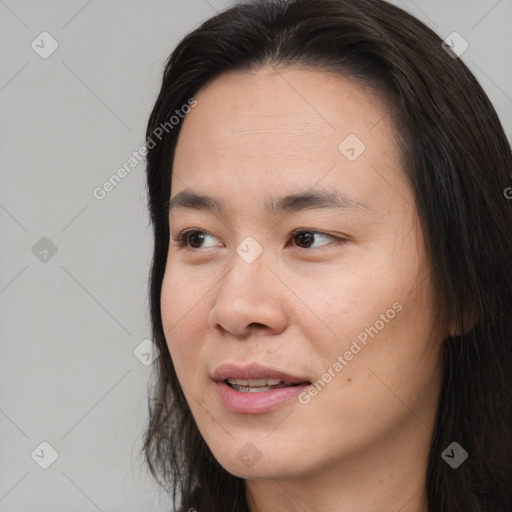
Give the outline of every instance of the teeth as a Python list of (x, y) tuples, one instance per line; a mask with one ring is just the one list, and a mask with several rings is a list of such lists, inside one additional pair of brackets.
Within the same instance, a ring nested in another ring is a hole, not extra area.
[(288, 385), (292, 383), (284, 381), (279, 380), (281, 379), (269, 378), (262, 378), (260, 379), (227, 379), (228, 383), (240, 386), (260, 387), (265, 386), (274, 386), (279, 384), (283, 382)]
[(227, 380), (228, 385), (237, 391), (250, 393), (257, 392), (262, 392), (286, 387), (293, 386), (295, 385), (288, 381), (284, 381), (274, 378), (248, 379), (233, 379), (231, 378)]
[(275, 387), (267, 386), (258, 386), (254, 387), (246, 386), (240, 386), (235, 384), (231, 384), (231, 387), (235, 390), (241, 392), (251, 393), (255, 393), (273, 390), (273, 389), (277, 389)]

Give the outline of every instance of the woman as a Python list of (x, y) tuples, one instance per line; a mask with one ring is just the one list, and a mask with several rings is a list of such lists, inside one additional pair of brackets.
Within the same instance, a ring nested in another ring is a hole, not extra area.
[(259, 1), (237, 5), (213, 17), (181, 41), (166, 65), (162, 86), (147, 127), (147, 173), (150, 210), (155, 239), (150, 288), (153, 335), (160, 352), (144, 448), (151, 473), (179, 499), (181, 511), (386, 511), (419, 512), (512, 510), (512, 339), (512, 209), (503, 192), (512, 185), (512, 153), (491, 101), (459, 58), (427, 27), (400, 9), (382, 0)]

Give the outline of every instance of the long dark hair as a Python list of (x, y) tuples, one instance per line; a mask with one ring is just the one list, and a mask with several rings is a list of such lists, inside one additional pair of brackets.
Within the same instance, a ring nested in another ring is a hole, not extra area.
[[(179, 384), (162, 328), (160, 295), (169, 242), (168, 207), (175, 149), (181, 123), (171, 125), (168, 120), (208, 82), (228, 70), (248, 70), (275, 64), (331, 70), (377, 92), (389, 106), (391, 119), (400, 139), (402, 167), (412, 189), (429, 256), (436, 298), (435, 325), (443, 335), (443, 382), (431, 446), (426, 483), (429, 511), (470, 512), (512, 510), (512, 201), (507, 200), (505, 191), (512, 186), (512, 151), (492, 103), (462, 60), (442, 47), (441, 38), (411, 15), (383, 0), (259, 0), (237, 4), (208, 20), (181, 41), (165, 65), (162, 87), (147, 125), (147, 179), (150, 216), (154, 232), (154, 250), (149, 287), (153, 339), (161, 353), (154, 365), (154, 395), (148, 400), (149, 416), (143, 449), (150, 471), (162, 486), (181, 501), (182, 510), (194, 509), (200, 512), (246, 512), (244, 480), (230, 474), (218, 464), (199, 432)], [(452, 469), (441, 457), (442, 452), (455, 440), (470, 456), (458, 469)]]

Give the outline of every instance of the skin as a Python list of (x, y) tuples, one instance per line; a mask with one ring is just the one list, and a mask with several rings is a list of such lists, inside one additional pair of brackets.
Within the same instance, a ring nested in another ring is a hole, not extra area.
[[(426, 467), (441, 382), (440, 340), (427, 336), (432, 326), (433, 291), (423, 238), (411, 191), (399, 163), (398, 148), (385, 103), (375, 94), (342, 77), (319, 70), (263, 67), (255, 71), (225, 73), (196, 93), (197, 104), (184, 119), (175, 154), (171, 198), (186, 189), (226, 201), (224, 215), (178, 207), (170, 212), (170, 237), (190, 228), (207, 232), (203, 238), (192, 237), (184, 248), (171, 239), (162, 290), (162, 318), (167, 341), (179, 380), (200, 431), (219, 463), (229, 472), (245, 479), (250, 512), (288, 511), (357, 512), (426, 512)], [(237, 414), (222, 406), (211, 376), (219, 364), (257, 362), (316, 382), (347, 351), (360, 332), (376, 323), (397, 302), (402, 308), (306, 405), (295, 399), (273, 411), (261, 414)], [(313, 209), (273, 216), (262, 211), (267, 198), (311, 190), (337, 191), (367, 207), (348, 211)], [(264, 251), (253, 263), (247, 263), (235, 249), (249, 235), (259, 242)], [(337, 147), (350, 134), (356, 134), (367, 148), (352, 162)], [(262, 457), (250, 468), (236, 454), (251, 442)], [(299, 228), (317, 232), (311, 242), (291, 235)]]

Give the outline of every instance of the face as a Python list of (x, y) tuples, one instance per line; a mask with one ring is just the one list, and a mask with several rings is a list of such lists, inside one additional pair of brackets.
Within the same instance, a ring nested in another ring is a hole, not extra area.
[[(399, 163), (397, 146), (386, 107), (377, 96), (337, 75), (297, 68), (263, 68), (253, 72), (225, 73), (196, 94), (197, 105), (183, 121), (174, 161), (169, 222), (171, 238), (161, 296), (163, 326), (175, 370), (199, 430), (220, 464), (233, 474), (247, 479), (312, 477), (370, 453), (383, 453), (400, 431), (410, 439), (433, 420), (439, 392), (439, 342), (429, 338), (433, 300), (429, 267), (413, 197)], [(175, 240), (186, 230), (182, 243)]]

